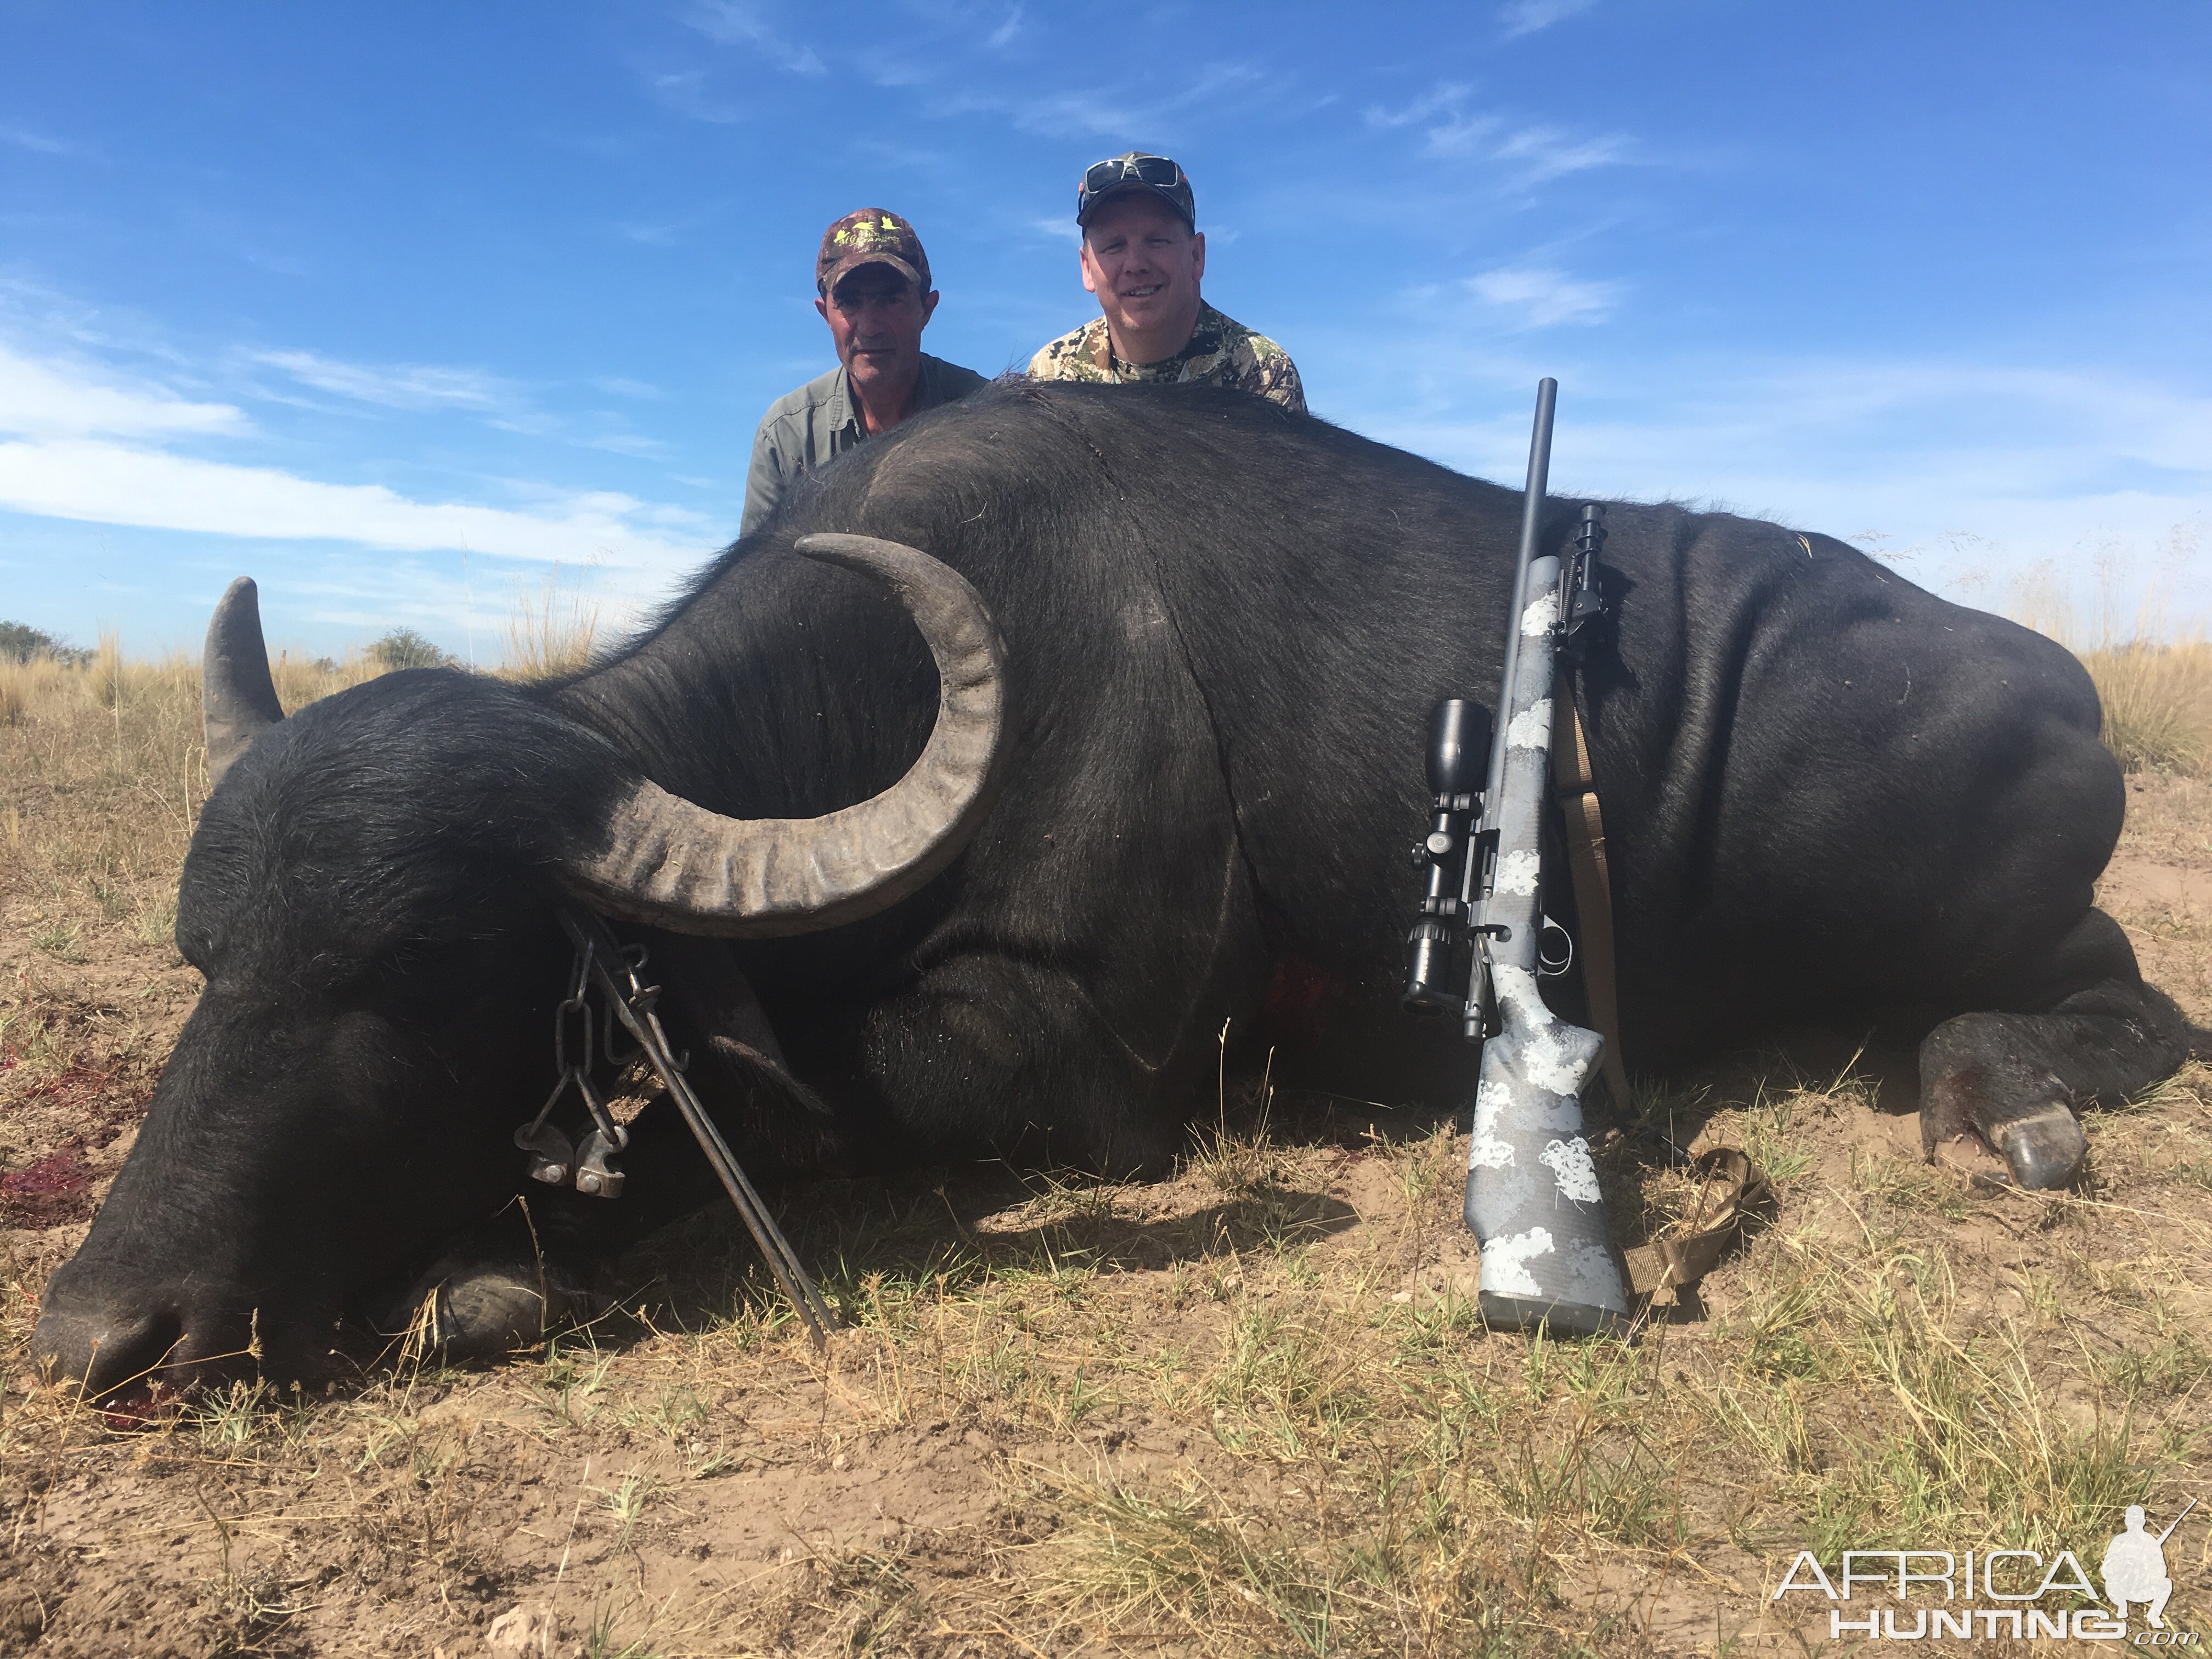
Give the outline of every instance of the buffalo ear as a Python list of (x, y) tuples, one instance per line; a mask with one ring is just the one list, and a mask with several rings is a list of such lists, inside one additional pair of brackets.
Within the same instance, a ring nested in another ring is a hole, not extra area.
[(833, 1116), (831, 1107), (793, 1073), (780, 1056), (773, 1056), (718, 1033), (708, 1036), (706, 1047), (732, 1081), (749, 1090), (763, 1091), (783, 1104), (798, 1106), (826, 1120)]
[[(791, 1071), (755, 991), (723, 941), (655, 929), (647, 931), (653, 976), (659, 979), (685, 1024), (704, 1039), (704, 1044), (730, 1082), (750, 1092), (763, 1092), (781, 1103), (797, 1105), (827, 1120), (832, 1109)], [(775, 1126), (763, 1126), (775, 1139)]]
[(229, 585), (217, 605), (209, 627), (203, 661), (204, 731), (210, 784), (216, 784), (261, 732), (285, 718), (271, 679), (259, 617), (256, 583), (242, 576)]

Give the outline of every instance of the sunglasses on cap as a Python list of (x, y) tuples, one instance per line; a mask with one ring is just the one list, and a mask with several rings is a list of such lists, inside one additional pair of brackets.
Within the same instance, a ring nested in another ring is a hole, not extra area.
[(1078, 216), (1080, 221), (1098, 197), (1126, 185), (1142, 185), (1165, 192), (1190, 216), (1192, 193), (1185, 171), (1170, 158), (1145, 155), (1115, 156), (1092, 165), (1084, 173), (1079, 192)]

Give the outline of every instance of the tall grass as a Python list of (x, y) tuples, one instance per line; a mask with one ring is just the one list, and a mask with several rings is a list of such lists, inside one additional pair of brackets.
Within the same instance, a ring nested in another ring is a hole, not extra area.
[(2201, 777), (2212, 770), (2212, 642), (2200, 640), (2172, 646), (2136, 641), (2078, 653), (2089, 671), (2104, 707), (2104, 740), (2129, 770), (2157, 768)]
[[(0, 655), (0, 729), (77, 720), (96, 714), (106, 717), (110, 749), (126, 743), (131, 715), (156, 702), (176, 705), (154, 724), (165, 729), (198, 727), (201, 666), (196, 656), (174, 649), (153, 659), (128, 655), (118, 634), (102, 631), (97, 650), (70, 658), (41, 653), (24, 660)], [(509, 678), (531, 679), (572, 674), (588, 666), (603, 632), (601, 605), (576, 587), (556, 565), (540, 585), (519, 594), (503, 630), (504, 651), (496, 672)], [(351, 647), (337, 659), (283, 647), (270, 655), (271, 679), (286, 714), (389, 672), (389, 665), (369, 644)]]
[(576, 673), (589, 665), (601, 627), (600, 603), (563, 584), (561, 567), (556, 564), (538, 587), (519, 594), (503, 631), (505, 647), (501, 673), (508, 678), (529, 680)]
[(2175, 626), (2165, 588), (2155, 583), (2142, 589), (2131, 606), (2123, 601), (2115, 569), (2102, 566), (2093, 617), (2085, 624), (2052, 567), (2046, 563), (2032, 568), (2015, 586), (2010, 617), (2065, 646), (2084, 662), (2103, 706), (2102, 738), (2127, 770), (2159, 769), (2199, 776), (2212, 773), (2212, 644), (2192, 628)]

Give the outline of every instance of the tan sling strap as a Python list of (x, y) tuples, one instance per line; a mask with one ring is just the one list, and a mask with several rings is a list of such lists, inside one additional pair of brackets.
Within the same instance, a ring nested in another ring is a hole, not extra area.
[(1720, 1146), (1698, 1154), (1689, 1172), (1700, 1186), (1692, 1211), (1667, 1234), (1625, 1253), (1632, 1288), (1638, 1295), (1658, 1295), (1696, 1284), (1714, 1269), (1741, 1239), (1746, 1220), (1769, 1204), (1771, 1194), (1765, 1176), (1743, 1152)]
[(1565, 720), (1554, 720), (1553, 752), (1556, 799), (1563, 810), (1580, 938), (1582, 976), (1591, 1024), (1606, 1040), (1601, 1069), (1617, 1112), (1632, 1113), (1634, 1103), (1621, 1057), (1610, 880), (1599, 799), (1595, 789), (1585, 730), (1574, 699), (1571, 672), (1564, 666), (1555, 680), (1554, 708), (1565, 710)]
[[(1619, 1111), (1631, 1114), (1635, 1108), (1621, 1057), (1610, 878), (1603, 826), (1584, 726), (1575, 702), (1571, 673), (1563, 667), (1555, 682), (1554, 707), (1566, 714), (1553, 720), (1554, 795), (1563, 810), (1579, 928), (1583, 978), (1591, 1024), (1606, 1039), (1601, 1070)], [(1762, 1171), (1740, 1150), (1718, 1146), (1699, 1154), (1690, 1167), (1699, 1189), (1691, 1212), (1665, 1235), (1624, 1253), (1632, 1287), (1638, 1295), (1667, 1297), (1704, 1279), (1739, 1241), (1747, 1218), (1770, 1202), (1770, 1186)]]

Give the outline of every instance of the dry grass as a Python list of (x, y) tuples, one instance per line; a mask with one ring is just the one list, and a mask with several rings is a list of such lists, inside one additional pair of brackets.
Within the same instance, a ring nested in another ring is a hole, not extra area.
[(2091, 620), (2083, 622), (2050, 566), (2037, 567), (2017, 584), (2010, 615), (2072, 649), (2087, 668), (2103, 702), (2103, 739), (2130, 772), (2152, 768), (2199, 777), (2212, 772), (2212, 643), (2172, 616), (2160, 586), (2145, 587), (2131, 605), (2122, 597), (2120, 572), (2108, 561), (2100, 566), (2098, 595)]
[(2212, 772), (2212, 643), (2200, 640), (2178, 644), (2127, 643), (2081, 653), (2103, 702), (2105, 741), (2128, 769), (2159, 769), (2200, 777)]
[[(2212, 1482), (2212, 1073), (2194, 1066), (2136, 1109), (2092, 1117), (2093, 1183), (2066, 1199), (1984, 1192), (1919, 1161), (1914, 1121), (1883, 1103), (1885, 1059), (1799, 1046), (1671, 1082), (1602, 1162), (1618, 1218), (1632, 1232), (1663, 1224), (1690, 1196), (1662, 1140), (1747, 1146), (1776, 1178), (1778, 1214), (1692, 1304), (1624, 1344), (1486, 1335), (1470, 1315), (1456, 1213), (1465, 1146), (1449, 1128), (1232, 1093), (1173, 1182), (1121, 1187), (972, 1170), (810, 1186), (782, 1195), (786, 1222), (851, 1328), (821, 1357), (799, 1337), (738, 1228), (711, 1212), (665, 1233), (626, 1265), (628, 1294), (600, 1325), (489, 1372), (450, 1371), (404, 1358), (325, 1397), (248, 1384), (133, 1433), (37, 1386), (22, 1363), (40, 1288), (82, 1225), (0, 1231), (0, 1650), (44, 1631), (43, 1651), (91, 1655), (151, 1626), (188, 1652), (480, 1654), (491, 1617), (516, 1606), (552, 1613), (569, 1654), (1504, 1655), (1798, 1650), (1765, 1594), (1798, 1548), (2070, 1547), (2091, 1561), (2130, 1501), (2166, 1516)], [(0, 1170), (21, 1170), (80, 1136), (96, 1188), (128, 1146), (129, 1122), (197, 989), (167, 945), (177, 870), (204, 786), (193, 665), (106, 652), (82, 668), (0, 668), (19, 700), (0, 747)], [(2130, 830), (2166, 866), (2212, 872), (2212, 796), (2201, 783), (2143, 775)], [(2192, 1518), (2169, 1550), (2183, 1628), (2212, 1623), (2205, 1533)], [(2121, 918), (2180, 961), (2212, 962), (2212, 934), (2124, 907)], [(279, 678), (288, 705), (362, 672), (285, 660)]]
[(519, 594), (504, 629), (505, 652), (501, 672), (515, 678), (542, 678), (576, 673), (589, 665), (600, 630), (600, 605), (562, 582), (560, 566), (555, 565), (538, 589)]

